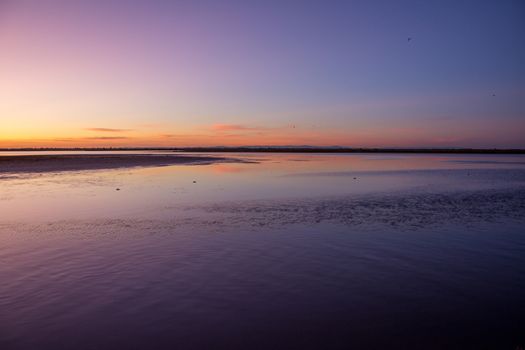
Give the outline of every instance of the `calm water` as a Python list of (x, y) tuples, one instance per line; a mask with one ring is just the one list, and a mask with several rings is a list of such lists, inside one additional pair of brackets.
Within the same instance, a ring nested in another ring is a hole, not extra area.
[(424, 349), (513, 349), (525, 343), (525, 156), (448, 155), (422, 155), (236, 154), (227, 156), (253, 161), (249, 163), (228, 163), (49, 174), (0, 174), (0, 349)]

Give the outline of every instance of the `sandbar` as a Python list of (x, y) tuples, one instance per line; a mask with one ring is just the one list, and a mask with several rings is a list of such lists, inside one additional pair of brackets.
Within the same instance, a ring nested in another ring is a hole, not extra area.
[(0, 173), (36, 173), (55, 172), (110, 169), (137, 167), (145, 167), (164, 166), (182, 164), (209, 164), (219, 162), (236, 162), (237, 160), (229, 158), (205, 156), (196, 156), (176, 155), (168, 154), (164, 155), (140, 154), (94, 154), (76, 155), (26, 155), (0, 156)]

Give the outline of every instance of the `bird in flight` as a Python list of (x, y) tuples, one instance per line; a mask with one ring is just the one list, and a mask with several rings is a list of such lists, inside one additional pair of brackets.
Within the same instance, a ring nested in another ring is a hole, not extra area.
[(411, 37), (408, 37), (407, 41), (409, 42), (413, 39)]

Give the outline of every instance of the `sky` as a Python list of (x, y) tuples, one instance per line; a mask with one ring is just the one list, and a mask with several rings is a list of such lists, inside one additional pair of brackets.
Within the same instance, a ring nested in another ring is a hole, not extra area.
[(525, 4), (524, 0), (360, 1), (314, 1), (126, 0), (0, 0), (0, 147), (66, 147), (298, 145), (369, 147), (438, 147), (525, 148)]

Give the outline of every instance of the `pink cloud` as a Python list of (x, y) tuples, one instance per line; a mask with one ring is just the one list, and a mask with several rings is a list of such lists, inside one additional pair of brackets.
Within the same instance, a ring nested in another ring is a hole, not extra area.
[(235, 124), (214, 124), (212, 127), (213, 130), (221, 132), (232, 131), (237, 131), (256, 130), (260, 130), (261, 128), (247, 126), (243, 125)]
[(86, 140), (125, 140), (129, 139), (129, 137), (119, 136), (100, 136), (96, 137), (89, 137), (83, 138)]

